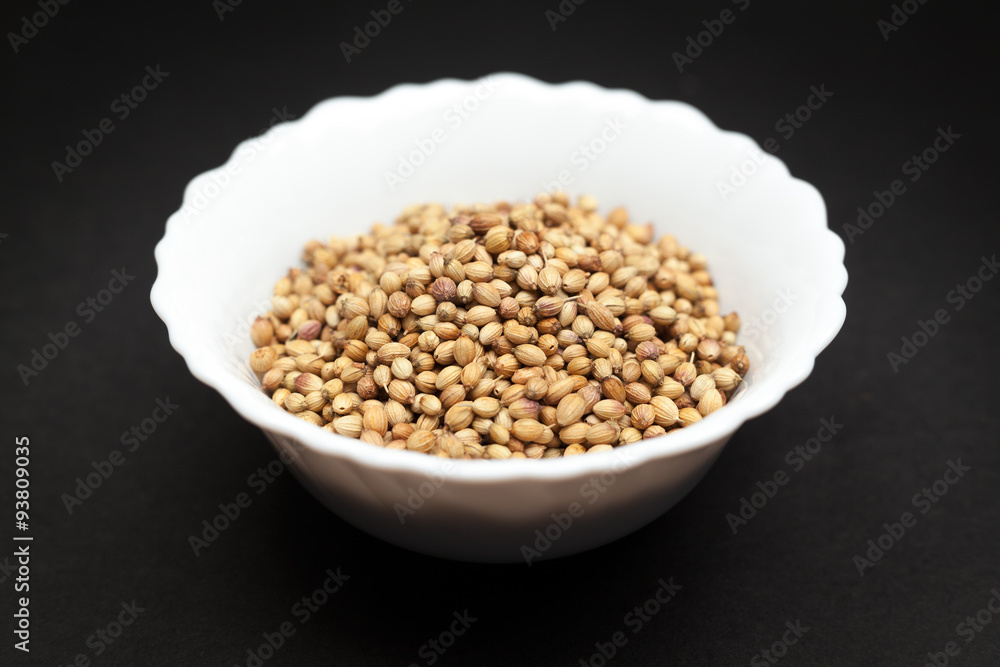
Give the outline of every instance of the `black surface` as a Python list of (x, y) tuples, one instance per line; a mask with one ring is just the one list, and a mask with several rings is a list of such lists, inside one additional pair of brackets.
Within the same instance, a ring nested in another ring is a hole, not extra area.
[[(31, 664), (64, 665), (82, 654), (96, 665), (244, 665), (251, 650), (288, 620), (296, 631), (265, 665), (429, 665), (420, 648), (466, 609), (477, 620), (436, 663), (442, 665), (581, 665), (619, 630), (628, 638), (609, 665), (748, 665), (798, 619), (809, 631), (781, 659), (781, 665), (922, 665), (953, 640), (961, 651), (948, 665), (1000, 665), (1000, 617), (967, 640), (958, 624), (984, 607), (1000, 583), (1000, 462), (996, 398), (999, 281), (991, 281), (960, 311), (946, 296), (997, 251), (996, 22), (975, 3), (927, 2), (885, 41), (876, 22), (894, 12), (890, 2), (838, 3), (719, 2), (651, 7), (589, 0), (552, 31), (544, 13), (559, 3), (404, 2), (404, 11), (349, 65), (337, 45), (386, 3), (240, 3), (221, 20), (211, 0), (192, 3), (69, 3), (15, 54), (7, 39), (2, 47), (4, 192), (0, 247), (3, 325), (3, 540), (12, 546), (14, 436), (31, 438)], [(247, 477), (276, 456), (262, 435), (189, 374), (149, 303), (155, 245), (189, 178), (226, 160), (237, 142), (266, 128), (276, 109), (298, 116), (326, 96), (374, 94), (397, 82), (479, 76), (497, 70), (520, 71), (550, 81), (581, 79), (693, 103), (723, 128), (746, 132), (761, 142), (774, 136), (792, 173), (815, 184), (827, 200), (831, 227), (838, 232), (896, 178), (908, 188), (878, 221), (848, 246), (847, 324), (806, 381), (769, 413), (743, 426), (702, 483), (677, 507), (642, 531), (588, 554), (531, 567), (470, 565), (431, 559), (388, 546), (345, 524), (314, 501), (287, 473), (279, 477), (196, 559), (186, 538), (248, 486)], [(166, 397), (181, 406), (71, 515), (61, 498)], [(15, 370), (71, 319), (82, 326), (79, 334), (26, 388)], [(670, 56), (728, 6), (736, 20), (680, 74)], [(861, 578), (853, 560), (906, 510), (915, 514), (916, 524)], [(50, 165), (107, 116), (117, 129), (59, 182)], [(791, 479), (735, 536), (725, 518), (780, 469)], [(886, 356), (941, 307), (951, 319), (895, 374)], [(145, 67), (159, 65), (170, 75), (124, 120), (114, 116), (110, 101), (142, 81)], [(901, 171), (906, 160), (931, 145), (940, 126), (962, 135), (916, 183)], [(822, 84), (835, 94), (789, 139), (774, 124)], [(328, 567), (351, 577), (304, 625), (292, 606), (322, 584)], [(831, 417), (844, 428), (796, 473), (784, 458)], [(136, 278), (89, 324), (76, 305), (99, 292), (122, 266)], [(0, 572), (5, 629), (0, 664), (30, 664), (13, 646), (14, 576)], [(924, 515), (911, 499), (958, 461), (972, 468)], [(637, 632), (626, 616), (671, 578), (684, 588)], [(99, 656), (92, 636), (133, 599), (145, 611)], [(5, 3), (0, 28), (13, 32), (36, 3)]]

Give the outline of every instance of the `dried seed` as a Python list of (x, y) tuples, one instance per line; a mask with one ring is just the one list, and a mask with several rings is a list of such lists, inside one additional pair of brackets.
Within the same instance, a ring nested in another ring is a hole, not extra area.
[(724, 367), (713, 371), (712, 376), (717, 387), (727, 393), (732, 391), (742, 382), (742, 378), (732, 368)]
[(271, 347), (262, 347), (255, 350), (251, 353), (249, 362), (252, 369), (258, 373), (263, 373), (269, 370), (273, 365), (277, 359), (277, 355)]
[(610, 422), (605, 422), (592, 426), (588, 430), (586, 436), (586, 442), (592, 445), (605, 444), (609, 444), (613, 443), (617, 440), (619, 431), (616, 425)]
[(512, 451), (505, 446), (500, 444), (490, 444), (485, 449), (485, 456), (491, 459), (509, 459), (512, 455)]
[(624, 404), (618, 401), (611, 399), (606, 399), (598, 402), (593, 409), (593, 413), (599, 418), (603, 420), (614, 420), (619, 418), (625, 414), (626, 410)]
[(586, 406), (585, 400), (579, 394), (569, 394), (560, 400), (557, 408), (556, 421), (559, 426), (566, 426), (578, 422), (583, 416)]
[(514, 353), (518, 361), (525, 366), (540, 366), (544, 364), (546, 360), (546, 355), (541, 349), (534, 345), (528, 344), (522, 344), (514, 348)]
[(678, 409), (674, 401), (668, 398), (660, 396), (656, 396), (651, 399), (649, 404), (652, 408), (654, 412), (654, 420), (656, 424), (665, 427), (673, 426), (678, 420)]
[(697, 376), (690, 386), (688, 390), (691, 396), (694, 400), (698, 401), (710, 390), (715, 389), (716, 385), (712, 375), (707, 374)]
[[(697, 408), (701, 415), (706, 416), (717, 410), (723, 406), (723, 400), (720, 393), (717, 389), (713, 388), (706, 391), (698, 402)], [(700, 377), (711, 377), (706, 375)]]
[(428, 452), (434, 444), (436, 440), (436, 436), (430, 430), (414, 430), (412, 434), (406, 439), (406, 448), (411, 451), (424, 452)]
[(545, 428), (541, 423), (534, 419), (518, 419), (513, 425), (510, 431), (512, 435), (520, 440), (527, 442), (533, 442), (540, 438)]

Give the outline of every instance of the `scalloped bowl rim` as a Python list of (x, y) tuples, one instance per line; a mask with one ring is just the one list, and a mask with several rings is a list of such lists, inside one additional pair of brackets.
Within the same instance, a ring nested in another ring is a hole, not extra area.
[[(768, 379), (769, 391), (759, 390), (744, 396), (696, 424), (663, 437), (635, 443), (604, 453), (547, 460), (508, 460), (499, 465), (469, 460), (442, 459), (414, 452), (384, 449), (324, 431), (281, 410), (261, 410), (259, 403), (242, 398), (247, 385), (227, 372), (217, 361), (198, 349), (198, 334), (193, 328), (177, 326), (177, 305), (167, 297), (170, 253), (182, 250), (179, 242), (182, 213), (193, 197), (199, 183), (223, 172), (235, 161), (241, 149), (272, 134), (315, 122), (316, 117), (344, 105), (399, 103), (399, 96), (435, 94), (441, 88), (475, 84), (482, 81), (447, 78), (425, 83), (407, 83), (396, 85), (375, 96), (340, 96), (318, 102), (302, 118), (273, 125), (264, 135), (241, 141), (225, 164), (197, 175), (186, 186), (181, 207), (168, 218), (165, 234), (154, 250), (158, 271), (151, 293), (151, 305), (167, 327), (171, 346), (183, 357), (192, 375), (215, 390), (245, 419), (263, 429), (292, 439), (319, 453), (390, 472), (406, 472), (427, 475), (440, 474), (446, 465), (448, 479), (484, 483), (502, 483), (517, 480), (565, 479), (608, 471), (611, 465), (623, 460), (630, 468), (655, 459), (676, 456), (730, 437), (743, 423), (774, 408), (786, 394), (810, 376), (817, 356), (833, 341), (846, 319), (846, 306), (842, 297), (848, 278), (843, 262), (845, 247), (842, 240), (828, 228), (825, 204), (813, 184), (791, 176), (782, 160), (772, 157), (794, 187), (809, 188), (821, 202), (825, 242), (837, 244), (837, 273), (824, 284), (829, 292), (820, 296), (826, 306), (837, 310), (826, 313), (824, 330), (816, 331), (793, 365)], [(534, 87), (597, 95), (626, 96), (671, 112), (709, 131), (741, 138), (760, 148), (752, 138), (743, 133), (721, 130), (702, 112), (688, 103), (674, 100), (652, 100), (632, 90), (605, 88), (584, 80), (550, 84), (517, 73), (497, 73), (488, 76), (502, 80), (505, 87)]]

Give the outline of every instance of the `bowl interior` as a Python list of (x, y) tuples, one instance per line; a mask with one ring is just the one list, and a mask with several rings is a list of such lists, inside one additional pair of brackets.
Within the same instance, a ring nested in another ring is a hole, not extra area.
[[(158, 250), (162, 294), (153, 296), (200, 339), (183, 353), (237, 381), (239, 399), (273, 407), (245, 362), (253, 347), (247, 331), (255, 315), (267, 311), (273, 283), (299, 260), (302, 246), (308, 239), (365, 233), (375, 221), (390, 223), (407, 204), (435, 201), (445, 203), (531, 199), (538, 191), (560, 187), (573, 195), (596, 195), (603, 211), (624, 204), (636, 222), (653, 221), (657, 234), (671, 233), (683, 244), (707, 255), (724, 313), (735, 310), (744, 318), (740, 342), (746, 345), (752, 363), (745, 389), (734, 402), (756, 403), (746, 417), (768, 408), (809, 373), (814, 356), (832, 339), (843, 320), (843, 246), (827, 228), (823, 200), (812, 186), (792, 178), (778, 158), (764, 157), (748, 136), (720, 131), (699, 112), (683, 103), (653, 102), (627, 91), (608, 91), (583, 82), (551, 86), (515, 75), (495, 75), (485, 82), (450, 81), (397, 87), (374, 99), (342, 98), (320, 103), (303, 120), (277, 126), (263, 137), (240, 144), (228, 165), (193, 179), (185, 194), (185, 206), (169, 221), (167, 238)], [(740, 185), (728, 192), (719, 184)]]

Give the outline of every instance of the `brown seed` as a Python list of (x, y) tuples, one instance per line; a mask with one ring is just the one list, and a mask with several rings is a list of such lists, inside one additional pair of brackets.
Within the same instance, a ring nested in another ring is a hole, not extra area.
[(387, 303), (387, 309), (388, 313), (397, 318), (403, 319), (410, 311), (411, 304), (411, 300), (403, 291), (398, 291), (389, 295)]
[(344, 436), (354, 438), (358, 438), (363, 430), (363, 424), (362, 417), (358, 415), (345, 415), (337, 418), (332, 422), (337, 433)]
[(461, 439), (454, 434), (443, 430), (437, 437), (435, 443), (438, 449), (450, 458), (463, 458), (465, 451), (465, 445)]
[(363, 422), (364, 428), (377, 432), (380, 436), (385, 434), (388, 429), (388, 420), (385, 409), (380, 405), (372, 407), (366, 411), (363, 417)]
[(731, 368), (735, 371), (743, 378), (749, 370), (750, 364), (749, 360), (745, 354), (741, 353), (735, 356), (730, 363)]
[(439, 415), (443, 410), (442, 402), (439, 397), (431, 394), (417, 394), (411, 406), (414, 412), (434, 416)]
[(499, 215), (488, 213), (478, 213), (470, 220), (469, 225), (474, 232), (482, 234), (502, 224), (503, 220)]
[(594, 406), (593, 411), (594, 415), (603, 420), (614, 420), (619, 418), (626, 413), (626, 409), (623, 403), (613, 399), (606, 399), (600, 401)]
[(479, 261), (467, 263), (464, 267), (466, 278), (474, 283), (487, 282), (493, 279), (494, 275), (493, 269), (490, 263)]
[(713, 371), (712, 376), (715, 381), (716, 386), (727, 393), (733, 391), (743, 379), (731, 368), (723, 367)]
[(410, 417), (406, 408), (401, 404), (395, 401), (391, 400), (385, 404), (385, 409), (389, 425), (394, 427), (407, 421)]
[(466, 399), (467, 393), (465, 387), (461, 384), (456, 384), (448, 387), (440, 392), (439, 398), (443, 408), (449, 408)]
[(686, 387), (690, 385), (697, 376), (697, 371), (693, 363), (685, 362), (678, 366), (674, 373), (674, 379), (678, 382)]
[(542, 400), (545, 396), (549, 386), (548, 382), (543, 378), (539, 376), (530, 378), (524, 385), (524, 396), (529, 399), (536, 401)]
[(314, 392), (320, 391), (324, 385), (320, 377), (311, 373), (303, 373), (295, 378), (295, 388), (297, 392), (305, 395)]
[(263, 373), (269, 370), (277, 359), (277, 355), (271, 347), (262, 347), (255, 350), (251, 353), (249, 362), (252, 369), (258, 373)]
[(571, 377), (559, 380), (550, 384), (548, 391), (546, 393), (545, 402), (550, 405), (556, 405), (566, 396), (576, 390), (576, 380)]
[(414, 430), (412, 434), (407, 438), (406, 447), (408, 450), (420, 452), (428, 452), (434, 444), (436, 440), (436, 436), (431, 431), (425, 430)]
[(609, 444), (613, 443), (617, 440), (619, 431), (617, 427), (611, 422), (605, 422), (592, 426), (588, 430), (586, 436), (586, 442), (592, 445), (605, 444)]
[(269, 394), (279, 387), (284, 376), (284, 372), (277, 368), (272, 368), (265, 372), (261, 380), (262, 389)]
[(485, 449), (485, 456), (491, 459), (509, 459), (512, 455), (512, 451), (505, 446), (500, 444), (490, 444)]
[(703, 415), (696, 409), (691, 407), (685, 407), (679, 411), (679, 420), (684, 427), (689, 426), (701, 420)]
[(721, 353), (722, 349), (718, 341), (709, 338), (699, 342), (696, 349), (696, 353), (699, 359), (703, 359), (710, 362), (716, 360)]
[(390, 398), (402, 404), (407, 405), (412, 403), (416, 393), (414, 387), (410, 382), (396, 379), (391, 382), (387, 388), (387, 392)]
[(649, 341), (656, 336), (656, 330), (651, 324), (641, 323), (633, 326), (625, 333), (625, 337), (632, 342), (642, 342)]
[[(723, 406), (723, 400), (720, 393), (717, 389), (713, 388), (706, 391), (698, 403), (697, 409), (703, 416), (707, 416)], [(701, 376), (704, 377), (711, 377), (709, 376)]]
[(544, 294), (553, 295), (557, 293), (562, 287), (562, 277), (558, 270), (552, 267), (546, 267), (539, 272), (537, 281), (538, 287)]
[(472, 422), (474, 418), (473, 403), (468, 401), (464, 401), (456, 404), (449, 408), (445, 415), (444, 419), (445, 425), (453, 431), (456, 431), (468, 427)]
[(535, 345), (523, 344), (514, 348), (514, 353), (519, 362), (526, 366), (540, 366), (544, 364), (546, 360), (546, 356), (544, 352)]
[(450, 301), (456, 297), (457, 293), (457, 287), (455, 281), (451, 277), (442, 276), (434, 281), (427, 292), (438, 302)]
[(540, 407), (538, 403), (526, 398), (522, 398), (511, 403), (508, 407), (508, 413), (512, 419), (536, 419), (539, 413)]
[(696, 406), (697, 402), (691, 397), (689, 393), (685, 392), (685, 393), (675, 400), (675, 404), (677, 405), (678, 409), (682, 409), (691, 407), (692, 408)]
[(533, 306), (535, 312), (539, 318), (551, 318), (559, 315), (564, 304), (564, 299), (554, 296), (546, 296), (538, 299)]
[(456, 364), (463, 367), (473, 362), (476, 356), (476, 343), (471, 340), (468, 336), (462, 335), (454, 342), (454, 359)]
[(715, 389), (716, 386), (712, 374), (703, 374), (695, 378), (688, 390), (691, 396), (695, 401), (699, 401), (709, 390)]
[(527, 442), (535, 442), (541, 435), (545, 428), (541, 423), (534, 419), (517, 419), (510, 430), (512, 435), (520, 440)]
[(560, 400), (557, 409), (556, 421), (559, 426), (566, 426), (578, 422), (583, 416), (586, 406), (585, 400), (579, 394), (569, 394)]
[(497, 415), (501, 408), (499, 400), (493, 397), (488, 397), (484, 396), (476, 399), (473, 403), (473, 410), (477, 416), (489, 419), (491, 419)]
[(654, 420), (656, 424), (665, 427), (673, 426), (678, 420), (678, 409), (674, 401), (668, 398), (660, 396), (656, 396), (651, 399), (649, 404), (652, 408), (654, 412)]
[(258, 316), (251, 327), (250, 331), (251, 339), (256, 347), (262, 347), (270, 343), (274, 335), (274, 328), (270, 319)]
[(493, 422), (489, 429), (489, 438), (495, 443), (504, 445), (508, 442), (510, 437), (508, 429), (504, 425)]
[(586, 308), (587, 314), (590, 319), (597, 327), (606, 331), (615, 332), (617, 327), (620, 326), (617, 320), (608, 307), (598, 302), (594, 301), (589, 303)]
[(291, 392), (285, 397), (283, 403), (284, 406), (289, 412), (296, 413), (306, 409), (306, 405), (305, 396), (296, 392)]
[(484, 326), (496, 319), (497, 313), (496, 309), (482, 305), (477, 305), (469, 309), (466, 314), (466, 319), (467, 323), (472, 324), (478, 327)]
[(498, 290), (493, 284), (486, 282), (477, 282), (473, 287), (473, 298), (480, 304), (492, 308), (498, 308), (502, 299)]
[(648, 359), (641, 363), (641, 374), (644, 380), (653, 386), (657, 386), (663, 382), (665, 376), (662, 368), (656, 360)]
[(625, 387), (621, 380), (615, 376), (610, 376), (601, 382), (601, 393), (607, 398), (622, 403), (627, 400), (625, 391)]

